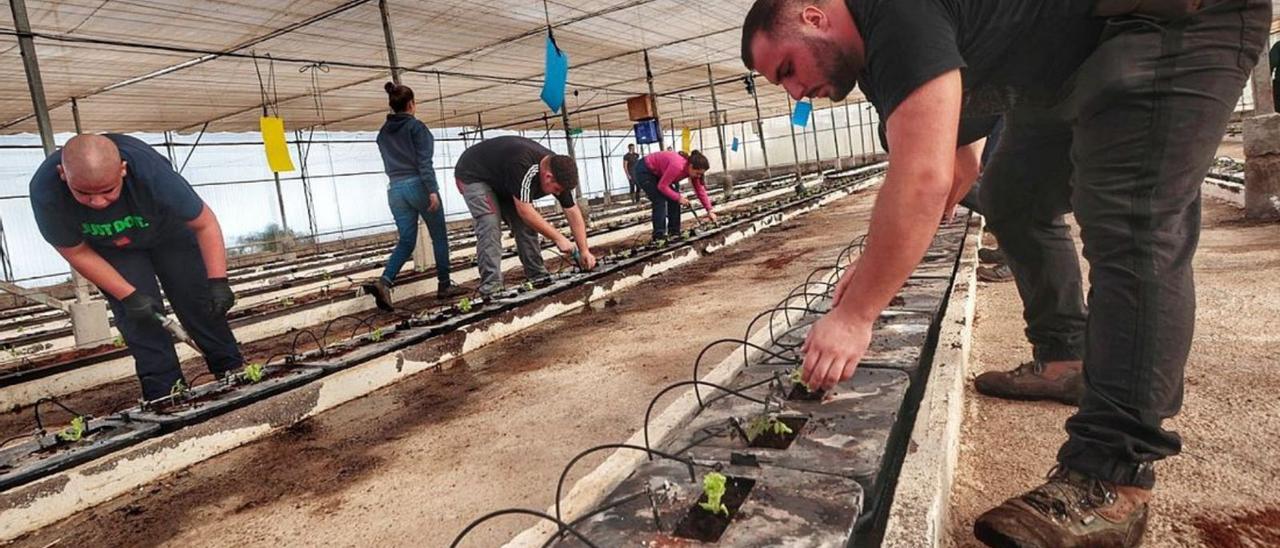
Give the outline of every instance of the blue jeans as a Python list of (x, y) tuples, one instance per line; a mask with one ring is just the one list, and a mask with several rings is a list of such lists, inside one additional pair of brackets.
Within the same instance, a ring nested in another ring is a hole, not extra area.
[(387, 193), (389, 205), (398, 231), (398, 241), (387, 262), (381, 279), (389, 286), (394, 284), (395, 279), (405, 263), (410, 258), (415, 247), (418, 231), (417, 219), (420, 215), (424, 221), (431, 237), (439, 287), (450, 286), (449, 251), (445, 218), (442, 201), (434, 212), (428, 210), (430, 203), (430, 196), (420, 179), (413, 178), (393, 182), (389, 185)]
[[(656, 189), (660, 178), (650, 170), (642, 160), (636, 162), (633, 168), (633, 182), (642, 189), (651, 201), (652, 229), (652, 238), (656, 240), (671, 236), (679, 235), (681, 231), (681, 216), (682, 212), (680, 203), (672, 200)], [(678, 183), (672, 185), (672, 189), (679, 193)]]

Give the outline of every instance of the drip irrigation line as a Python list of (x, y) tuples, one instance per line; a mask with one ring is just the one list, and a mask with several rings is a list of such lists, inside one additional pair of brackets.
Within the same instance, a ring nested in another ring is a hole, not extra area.
[[(764, 311), (759, 314), (750, 322), (744, 335), (743, 340), (747, 340), (756, 323), (766, 315), (774, 315), (778, 312), (803, 312), (807, 314), (815, 312), (812, 309), (786, 306), (787, 307), (779, 306)], [(773, 331), (773, 320), (772, 316), (768, 325), (770, 336), (770, 342), (776, 341), (776, 337)], [(743, 358), (745, 364), (748, 360), (748, 356), (749, 348), (743, 345)], [(785, 316), (789, 327), (791, 326), (789, 316)]]
[(694, 386), (696, 391), (697, 386), (701, 385), (705, 385), (755, 403), (768, 406), (767, 401), (757, 399), (744, 394), (739, 391), (727, 388), (716, 384), (703, 381), (692, 380), (690, 381), (682, 381), (668, 386), (658, 392), (651, 401), (646, 411), (643, 429), (646, 451), (651, 447), (649, 432), (649, 425), (652, 411), (658, 400), (664, 395), (672, 390), (685, 386)]
[(41, 404), (46, 403), (51, 403), (69, 413), (74, 417), (88, 417), (71, 409), (60, 401), (55, 397), (45, 397), (38, 400), (33, 406), (35, 419), (37, 427), (37, 435), (42, 435), (46, 432), (41, 415), (40, 408)]
[[(744, 391), (753, 389), (772, 382), (775, 377), (772, 377), (749, 384), (739, 389), (740, 391)], [(722, 394), (717, 394), (708, 398), (707, 403), (708, 406), (720, 400), (733, 395), (728, 393), (720, 393)], [(677, 455), (683, 452), (683, 450), (675, 453)]]
[(29, 437), (34, 438), (38, 438), (43, 434), (40, 432), (33, 432), (31, 433), (21, 434), (6, 439), (0, 442), (0, 449), (13, 442), (17, 440), (21, 440)]
[[(607, 511), (640, 498), (648, 494), (648, 491), (634, 493), (606, 503), (588, 512), (568, 523), (569, 527), (576, 527), (588, 519)], [(549, 548), (551, 544), (564, 538), (565, 531), (559, 531), (545, 541), (541, 548)]]
[(589, 548), (600, 548), (571, 526), (556, 518), (542, 512), (526, 509), (512, 508), (493, 512), (475, 520), (464, 529), (450, 544), (450, 548), (456, 548), (460, 543), (470, 532), (483, 523), (495, 518), (515, 514), (520, 514), (533, 516), (556, 523), (561, 529), (573, 535), (585, 544)]
[(295, 335), (292, 342), (290, 356), (298, 356), (297, 348), (300, 338), (304, 335), (309, 335), (314, 343), (317, 345), (321, 357), (326, 357), (326, 346), (322, 343), (320, 338), (315, 335), (314, 332), (306, 328), (302, 328)]
[[(777, 359), (787, 360), (787, 358), (771, 351), (771, 350), (746, 340), (729, 338), (715, 341), (705, 346), (694, 363), (693, 375), (697, 380), (699, 370), (700, 362), (709, 350), (719, 345), (728, 343), (746, 345)], [(703, 401), (697, 383), (694, 387), (695, 396), (700, 406), (705, 409), (706, 405)], [(701, 381), (686, 381), (689, 382), (696, 382), (701, 383)], [(748, 364), (744, 360), (744, 367)]]
[[(696, 483), (696, 476), (693, 463), (689, 460), (649, 448), (628, 444), (606, 444), (591, 448), (581, 452), (571, 459), (562, 471), (557, 484), (555, 503), (555, 516), (558, 522), (562, 520), (561, 504), (564, 482), (572, 468), (583, 458), (589, 455), (600, 451), (612, 449), (627, 449), (646, 452), (651, 459), (655, 455), (684, 464), (689, 473), (691, 483)], [(563, 530), (556, 534), (562, 534)]]
[(367, 332), (372, 333), (375, 329), (372, 320), (377, 316), (375, 315), (357, 320), (359, 321), (352, 330), (351, 334), (347, 339), (355, 339), (360, 330), (361, 327), (366, 327), (370, 330)]

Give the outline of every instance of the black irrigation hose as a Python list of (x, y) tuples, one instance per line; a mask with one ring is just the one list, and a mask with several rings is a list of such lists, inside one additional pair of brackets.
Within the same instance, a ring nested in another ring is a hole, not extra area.
[(378, 315), (376, 315), (360, 319), (352, 330), (351, 334), (347, 339), (355, 339), (361, 327), (367, 327), (370, 333), (375, 330), (373, 319)]
[(30, 433), (22, 434), (8, 438), (0, 442), (0, 449), (14, 441), (24, 439), (29, 437), (38, 438), (43, 434), (39, 431)]
[[(766, 348), (746, 340), (727, 338), (715, 341), (705, 346), (695, 361), (693, 375), (694, 379), (698, 378), (699, 367), (702, 359), (710, 349), (716, 346), (727, 343), (747, 345), (772, 357), (789, 362), (795, 360), (791, 360)], [(702, 399), (696, 383), (694, 389), (695, 396), (701, 407), (705, 408), (705, 404)], [(709, 383), (701, 383), (712, 386), (716, 386)], [(700, 381), (687, 381), (690, 382), (702, 382)], [(744, 368), (746, 364), (744, 359)]]
[[(679, 462), (687, 467), (690, 477), (690, 482), (695, 484), (696, 480), (693, 463), (687, 459), (683, 459), (648, 447), (643, 447), (627, 444), (605, 444), (582, 451), (570, 460), (562, 471), (557, 484), (555, 503), (555, 516), (558, 521), (562, 520), (561, 504), (564, 482), (568, 474), (577, 462), (589, 455), (601, 451), (611, 449), (628, 449), (646, 452), (651, 457), (655, 455)], [(563, 530), (556, 535), (562, 534)]]
[(357, 315), (360, 313), (353, 313), (334, 318), (328, 321), (320, 337), (321, 342), (327, 340), (328, 335), (331, 328), (337, 322), (346, 319), (352, 319), (357, 321), (361, 321), (361, 318)]
[(644, 432), (645, 448), (650, 450), (649, 424), (652, 411), (658, 400), (668, 392), (677, 388), (690, 385), (695, 386), (695, 392), (698, 385), (706, 385), (749, 401), (763, 405), (767, 405), (766, 401), (757, 399), (746, 395), (738, 391), (721, 386), (716, 384), (703, 381), (693, 380), (691, 381), (682, 381), (668, 386), (661, 390), (651, 401), (646, 411), (644, 423)]
[(498, 517), (515, 514), (529, 515), (556, 523), (563, 531), (567, 531), (580, 540), (590, 548), (600, 548), (588, 539), (574, 528), (560, 520), (545, 513), (527, 509), (512, 508), (493, 512), (475, 520), (465, 528), (450, 544), (450, 548), (456, 548), (463, 539), (474, 529), (485, 522)]
[(33, 406), (38, 435), (43, 435), (45, 430), (41, 416), (40, 409), (41, 404), (47, 402), (55, 405), (69, 413), (74, 417), (88, 417), (71, 409), (54, 397), (45, 397), (39, 399)]
[[(602, 513), (647, 495), (648, 491), (628, 495), (606, 503), (590, 511), (575, 519), (567, 524), (571, 527), (576, 527), (588, 519)], [(549, 548), (553, 542), (556, 542), (563, 538), (565, 532), (561, 531), (551, 536), (542, 546), (542, 548)]]
[(320, 338), (315, 335), (314, 332), (306, 328), (302, 328), (296, 333), (291, 345), (290, 355), (294, 356), (298, 355), (297, 349), (299, 340), (303, 335), (310, 335), (311, 339), (317, 346), (321, 357), (325, 357), (327, 353), (326, 346), (322, 343)]
[[(759, 314), (749, 323), (745, 334), (742, 340), (747, 340), (756, 322), (765, 316), (775, 314), (780, 311), (814, 313), (816, 312), (808, 308), (790, 307), (783, 307), (779, 306), (764, 311)], [(773, 323), (772, 316), (769, 323), (770, 340), (774, 341), (776, 338), (773, 332)], [(749, 348), (743, 345), (743, 356), (744, 364), (749, 360), (748, 356)], [(790, 320), (788, 316), (788, 324), (790, 324)]]

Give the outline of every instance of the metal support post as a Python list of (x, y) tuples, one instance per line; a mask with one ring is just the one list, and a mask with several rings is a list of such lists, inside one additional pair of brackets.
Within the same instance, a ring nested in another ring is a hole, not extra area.
[[(378, 0), (379, 10), (384, 35), (391, 78), (396, 85), (401, 84), (401, 74), (402, 70), (399, 63), (389, 11), (388, 0)], [(415, 271), (423, 271), (434, 261), (429, 233), (423, 221), (418, 219), (418, 232), (412, 257)], [(441, 112), (443, 116), (443, 95), (441, 95), (440, 102)], [(439, 75), (437, 72), (437, 83), (440, 87)]]
[[(43, 148), (47, 157), (55, 152), (54, 137), (26, 6), (24, 0), (10, 0), (11, 10), (22, 59)], [(78, 347), (96, 345), (110, 339), (110, 328), (106, 313), (106, 304), (102, 301), (90, 301), (88, 294), (88, 281), (72, 269), (72, 277), (76, 287), (77, 302), (71, 305), (69, 311), (71, 315), (75, 342)], [(34, 298), (28, 293), (27, 297), (47, 305), (69, 310), (53, 303), (56, 299), (45, 301)]]
[[(570, 119), (567, 110), (567, 103), (561, 106), (561, 118), (569, 157), (577, 163), (575, 146), (571, 131)], [(582, 214), (583, 218), (589, 222), (589, 204), (583, 198), (581, 181), (574, 191), (575, 197), (575, 202)]]
[(718, 105), (715, 81), (711, 64), (706, 65), (712, 101), (713, 110), (716, 117), (716, 131), (723, 168), (725, 170), (723, 187), (725, 192), (725, 198), (727, 199), (732, 195), (733, 185), (732, 175), (729, 173), (729, 169), (726, 140), (724, 125), (727, 121), (723, 117)]
[(383, 28), (388, 58), (388, 63), (391, 68), (391, 77), (393, 82), (398, 85), (401, 84), (400, 74), (401, 70), (398, 59), (389, 13), (387, 0), (379, 0), (379, 4), (380, 16)]
[[(854, 159), (853, 148), (853, 133), (850, 115), (849, 114), (849, 106), (847, 101), (844, 101), (843, 107), (846, 123), (846, 128), (848, 135), (848, 140), (850, 152), (849, 157)], [(859, 163), (857, 159), (854, 163)]]
[[(646, 78), (654, 116), (658, 119), (660, 124), (661, 119), (659, 114), (658, 107), (657, 98), (654, 87), (654, 79), (649, 56), (647, 49), (642, 51), (645, 68)], [(658, 135), (659, 141), (659, 150), (665, 150), (665, 145), (663, 137), (663, 133), (659, 127)]]
[(797, 142), (793, 117), (794, 113), (793, 108), (793, 103), (791, 97), (787, 93), (788, 115), (787, 124), (790, 130), (791, 139), (793, 147), (794, 171), (797, 181), (801, 178), (801, 160), (799, 154), (799, 147)]
[(838, 129), (835, 114), (835, 106), (833, 102), (829, 109), (830, 119), (831, 117), (833, 141), (835, 149), (836, 167), (837, 170), (843, 170), (843, 158), (840, 153)]
[(867, 162), (866, 155), (867, 157), (866, 143), (863, 116), (863, 110), (861, 106), (862, 103), (858, 103), (855, 109), (858, 113), (859, 122), (858, 127), (860, 146), (860, 155), (863, 163)]
[(605, 141), (605, 134), (602, 122), (602, 117), (598, 113), (597, 118), (597, 127), (601, 161), (602, 167), (602, 171), (605, 181), (603, 202), (607, 205), (612, 203), (610, 179), (611, 180)]
[(754, 83), (754, 72), (747, 76), (756, 114), (755, 122), (756, 126), (756, 131), (759, 141), (766, 172), (766, 177), (772, 177), (771, 167), (769, 162), (767, 150), (767, 142), (765, 138), (763, 124), (757, 90)]

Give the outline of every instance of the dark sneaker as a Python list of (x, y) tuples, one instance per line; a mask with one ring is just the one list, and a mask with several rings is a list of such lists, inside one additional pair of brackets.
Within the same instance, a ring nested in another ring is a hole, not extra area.
[(374, 283), (366, 286), (367, 291), (374, 297), (377, 307), (382, 310), (389, 312), (394, 310), (393, 301), (391, 294), (391, 288), (382, 278), (378, 278)]
[(449, 284), (438, 287), (436, 298), (442, 300), (448, 300), (465, 296), (471, 293), (471, 291), (450, 282)]
[(978, 267), (976, 272), (977, 278), (981, 281), (991, 283), (1002, 283), (1014, 280), (1014, 275), (1008, 264), (999, 264), (991, 266), (982, 266)]
[(1059, 467), (1051, 472), (1047, 483), (1027, 493), (1009, 500), (980, 516), (974, 526), (974, 537), (989, 546), (1003, 548), (1126, 548), (1140, 546), (1149, 515), (1150, 490), (1127, 486), (1117, 486)]
[(1006, 262), (1004, 253), (999, 248), (981, 248), (978, 252), (978, 257), (981, 263), (986, 264), (1003, 264)]
[(1023, 364), (1009, 372), (997, 371), (987, 372), (980, 375), (974, 381), (975, 388), (979, 393), (989, 396), (1007, 399), (1032, 401), (1041, 400), (1053, 400), (1069, 405), (1077, 405), (1084, 392), (1082, 365), (1080, 361), (1043, 362), (1034, 360)]

